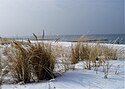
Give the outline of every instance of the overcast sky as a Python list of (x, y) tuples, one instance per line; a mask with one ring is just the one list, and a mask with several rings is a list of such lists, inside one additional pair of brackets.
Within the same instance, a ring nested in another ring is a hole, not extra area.
[(12, 36), (16, 35), (20, 36), (27, 35), (32, 35), (32, 33), (36, 33), (38, 35), (42, 34), (42, 30), (45, 29), (45, 33), (49, 35), (53, 35), (58, 34), (58, 35), (63, 34), (107, 34), (125, 33), (125, 22), (124, 24), (125, 16), (124, 17), (125, 10), (124, 12), (125, 8), (124, 6), (125, 4), (124, 0), (0, 0), (0, 35), (3, 36)]

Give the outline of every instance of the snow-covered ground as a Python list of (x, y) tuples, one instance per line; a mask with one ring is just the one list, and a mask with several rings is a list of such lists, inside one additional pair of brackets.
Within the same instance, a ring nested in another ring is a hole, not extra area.
[[(98, 74), (93, 70), (87, 70), (83, 69), (82, 63), (78, 63), (75, 70), (70, 70), (63, 74), (63, 75), (56, 78), (50, 82), (51, 81), (42, 81), (38, 83), (34, 83), (22, 85), (15, 84), (9, 85), (2, 85), (2, 89), (121, 89), (125, 89), (125, 60), (117, 60), (109, 62), (112, 64), (113, 62), (113, 65), (110, 70), (109, 74), (108, 79), (104, 79), (104, 74), (105, 73), (101, 72), (101, 67), (99, 71), (98, 70)], [(118, 73), (116, 76), (115, 72), (117, 68), (118, 65), (120, 65), (120, 68), (118, 69)], [(49, 87), (50, 85), (50, 88)]]
[[(75, 70), (69, 70), (56, 78), (54, 80), (50, 81), (41, 81), (38, 83), (32, 83), (20, 85), (18, 84), (4, 84), (0, 87), (3, 89), (125, 89), (125, 59), (121, 60), (120, 58), (120, 60), (116, 60), (110, 61), (110, 64), (112, 64), (110, 71), (109, 69), (109, 74), (107, 79), (104, 78), (104, 72), (102, 72), (102, 68), (101, 66), (98, 70), (98, 71), (97, 75), (95, 70), (94, 72), (94, 69), (90, 70), (87, 70), (83, 69), (83, 64), (84, 63), (80, 62), (75, 66)], [(105, 45), (109, 47), (113, 47), (119, 50), (121, 50), (125, 51), (125, 45), (108, 44), (103, 44), (101, 45)], [(71, 42), (60, 42), (57, 44), (63, 45), (61, 46), (69, 47), (71, 46)], [(115, 74), (115, 73), (118, 68), (118, 74)], [(94, 45), (94, 43), (91, 44)], [(52, 43), (55, 44), (57, 43)], [(118, 67), (119, 65), (119, 69)]]

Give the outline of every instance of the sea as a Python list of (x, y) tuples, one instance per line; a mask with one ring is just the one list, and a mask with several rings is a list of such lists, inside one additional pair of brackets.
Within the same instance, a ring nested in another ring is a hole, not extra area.
[[(70, 42), (74, 42), (79, 40), (79, 38), (84, 37), (82, 38), (87, 38), (88, 40), (86, 41), (93, 42), (97, 42), (98, 41), (107, 43), (116, 44), (125, 44), (125, 34), (90, 34), (86, 35), (45, 35), (44, 38), (41, 36), (36, 37), (39, 39), (37, 40), (46, 40), (61, 41)], [(21, 37), (17, 39), (24, 39), (27, 40), (25, 39), (35, 40), (35, 37), (33, 36), (24, 36), (26, 37)]]

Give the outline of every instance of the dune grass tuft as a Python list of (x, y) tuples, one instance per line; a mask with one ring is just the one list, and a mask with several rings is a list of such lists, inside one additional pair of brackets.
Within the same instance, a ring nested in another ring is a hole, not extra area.
[(84, 62), (84, 67), (87, 69), (91, 69), (91, 67), (96, 65), (97, 57), (99, 60), (98, 59), (99, 63), (100, 64), (106, 61), (107, 60), (111, 59), (115, 60), (114, 59), (116, 60), (118, 58), (117, 55), (117, 50), (111, 47), (105, 46), (100, 44), (99, 42), (97, 43), (92, 44), (87, 42), (79, 42), (78, 40), (78, 42), (72, 45), (71, 48), (71, 63), (74, 64), (78, 63), (79, 60), (80, 62), (80, 60)]
[(38, 79), (36, 80), (50, 79), (55, 77), (53, 73), (54, 68), (55, 64), (55, 58), (52, 52), (51, 44), (42, 42), (38, 42), (34, 43), (29, 42), (27, 45), (23, 45), (23, 44), (18, 42), (14, 42), (11, 47), (10, 47), (8, 52), (6, 52), (6, 54), (8, 58), (9, 62), (9, 66), (11, 70), (12, 75), (15, 81), (17, 82), (21, 82), (23, 81), (25, 83), (31, 82), (31, 80), (35, 80), (36, 77)]
[(81, 43), (80, 42), (76, 42), (78, 43), (72, 44), (71, 49), (71, 64), (75, 64), (78, 63), (80, 55), (80, 47)]

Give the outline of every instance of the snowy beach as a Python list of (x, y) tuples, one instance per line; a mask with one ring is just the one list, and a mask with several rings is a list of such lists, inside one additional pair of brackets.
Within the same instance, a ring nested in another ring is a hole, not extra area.
[[(95, 70), (94, 72), (94, 68), (93, 68), (90, 70), (83, 69), (83, 62), (78, 62), (80, 63), (75, 64), (75, 70), (70, 69), (64, 73), (57, 77), (53, 80), (44, 80), (37, 83), (33, 83), (23, 84), (22, 85), (18, 84), (9, 84), (5, 83), (2, 85), (1, 86), (2, 89), (125, 89), (125, 57), (124, 53), (123, 55), (123, 59), (114, 60), (110, 60), (109, 63), (112, 64), (111, 68), (109, 70), (109, 74), (107, 79), (104, 78), (104, 73), (102, 71), (102, 67), (100, 67), (98, 68), (98, 72), (97, 74)], [(100, 44), (106, 46), (116, 48), (114, 49), (125, 51), (125, 45), (111, 44)], [(66, 50), (66, 48), (70, 48), (72, 43), (70, 42), (58, 42), (58, 46), (59, 45), (63, 46)], [(57, 43), (51, 41), (52, 45), (56, 45)], [(96, 43), (89, 43), (89, 45), (96, 45)], [(115, 74), (116, 70), (118, 73), (119, 74)], [(116, 67), (120, 66), (119, 67), (119, 68)], [(2, 45), (1, 48), (3, 47)], [(32, 43), (34, 43), (33, 41)]]

